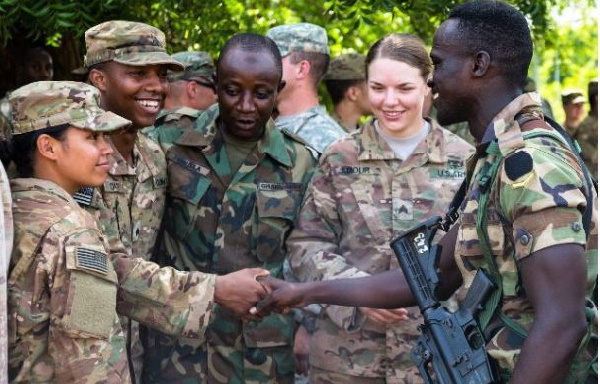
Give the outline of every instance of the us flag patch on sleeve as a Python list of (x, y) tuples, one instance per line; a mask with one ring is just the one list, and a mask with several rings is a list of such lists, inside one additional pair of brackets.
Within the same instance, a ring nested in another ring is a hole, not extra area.
[(81, 206), (85, 207), (90, 205), (91, 204), (94, 193), (94, 188), (90, 187), (82, 187), (73, 196), (74, 200)]
[(108, 261), (107, 254), (99, 251), (87, 248), (83, 248), (79, 247), (76, 251), (76, 263), (77, 267), (81, 269), (85, 269), (99, 273), (104, 274), (108, 274)]

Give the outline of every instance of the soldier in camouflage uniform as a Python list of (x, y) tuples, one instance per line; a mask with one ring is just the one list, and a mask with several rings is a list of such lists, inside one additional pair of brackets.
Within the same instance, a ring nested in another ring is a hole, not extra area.
[(365, 56), (360, 54), (352, 53), (339, 55), (331, 61), (328, 71), (324, 77), (325, 85), (333, 103), (333, 110), (331, 114), (341, 127), (350, 133), (359, 128), (359, 120), (364, 116), (371, 114), (371, 108), (368, 100), (365, 71)]
[(581, 148), (581, 155), (586, 165), (596, 180), (598, 179), (598, 83), (596, 79), (588, 83), (588, 97), (590, 105), (590, 109), (589, 113), (573, 134), (573, 139), (576, 140)]
[[(162, 262), (181, 270), (196, 270), (222, 274), (248, 267), (263, 267), (276, 276), (281, 276), (283, 262), (287, 254), (284, 243), (295, 222), (302, 197), (316, 163), (304, 144), (289, 133), (277, 130), (270, 118), (278, 92), (281, 88), (281, 58), (273, 40), (254, 34), (239, 34), (230, 39), (222, 48), (217, 67), (217, 84), (218, 104), (205, 111), (196, 122), (194, 130), (182, 135), (168, 153), (169, 191), (164, 223), (165, 230), (163, 244), (169, 259)], [(292, 383), (294, 379), (294, 362), (292, 351), (294, 324), (290, 315), (273, 314), (258, 322), (244, 322), (219, 305), (214, 308), (206, 344), (181, 338), (173, 342), (156, 334), (145, 368), (154, 367), (147, 382), (167, 383)]]
[(584, 111), (585, 98), (581, 90), (575, 89), (565, 90), (561, 95), (562, 105), (565, 115), (565, 121), (563, 125), (572, 138), (584, 118), (585, 109)]
[(99, 185), (106, 177), (110, 147), (103, 135), (130, 125), (129, 121), (98, 107), (98, 91), (89, 85), (73, 82), (35, 82), (12, 92), (10, 98), (14, 118), (12, 122), (15, 148), (20, 155), (16, 163), (22, 177), (12, 180), (15, 245), (10, 266), (9, 282), (9, 373), (11, 382), (62, 383), (131, 383), (125, 351), (125, 337), (117, 313), (128, 316), (170, 334), (201, 338), (208, 323), (215, 295), (215, 275), (183, 273), (119, 253), (110, 253), (106, 239), (94, 218), (78, 206), (72, 196), (82, 185)]
[(216, 102), (216, 97), (213, 80), (215, 69), (211, 56), (206, 52), (194, 52), (186, 51), (173, 54), (172, 57), (187, 66), (184, 71), (168, 71), (168, 77), (170, 89), (165, 102), (164, 108), (159, 114), (153, 126), (142, 131), (146, 136), (160, 144), (164, 152), (186, 131), (190, 129), (201, 112)]
[[(465, 176), (465, 160), (474, 151), (470, 145), (430, 120), (421, 118), (425, 95), (430, 91), (425, 82), (432, 69), (425, 45), (415, 36), (394, 34), (383, 38), (372, 47), (367, 57), (369, 97), (376, 118), (363, 125), (359, 130), (331, 145), (323, 154), (305, 198), (298, 224), (287, 242), (292, 270), (301, 281), (347, 277), (367, 276), (399, 267), (389, 243), (401, 233), (412, 228), (432, 215), (443, 214)], [(421, 320), (418, 308), (410, 309), (410, 321), (405, 321), (393, 311), (327, 306), (319, 318), (313, 336), (310, 357), (310, 383), (418, 383), (423, 382), (410, 359), (411, 347), (419, 334), (417, 327)], [(388, 117), (391, 110), (404, 110), (406, 129), (400, 130), (397, 122)], [(397, 150), (398, 144), (389, 138), (413, 137), (417, 140), (401, 143), (406, 151)], [(383, 113), (380, 93), (394, 93), (391, 99), (385, 98)], [(393, 91), (407, 83), (416, 85), (410, 90)], [(317, 276), (317, 270), (328, 270), (327, 276)], [(385, 68), (380, 66), (382, 59), (392, 64)], [(414, 70), (410, 75), (405, 66)]]
[(331, 143), (347, 134), (327, 113), (324, 106), (319, 105), (318, 92), (318, 85), (327, 70), (329, 59), (329, 50), (326, 30), (316, 25), (304, 23), (290, 25), (283, 25), (272, 28), (267, 32), (267, 36), (275, 41), (281, 53), (283, 68), (283, 79), (286, 85), (279, 94), (276, 107), (278, 115), (275, 121), (277, 128), (295, 134), (300, 137), (320, 154)]
[[(86, 188), (75, 196), (76, 200), (99, 220), (112, 246), (118, 248), (122, 244), (132, 257), (141, 257), (147, 260), (151, 258), (164, 209), (167, 178), (165, 156), (159, 145), (138, 132), (142, 128), (153, 125), (168, 93), (167, 70), (181, 71), (185, 67), (165, 52), (165, 34), (156, 28), (142, 23), (126, 21), (108, 21), (91, 28), (85, 32), (86, 52), (83, 65), (89, 70), (89, 82), (100, 90), (100, 106), (106, 110), (113, 112), (133, 122), (127, 130), (114, 135), (110, 139), (114, 151), (110, 157), (109, 176), (100, 188)], [(137, 380), (141, 377), (143, 361), (143, 348), (140, 340), (138, 324), (122, 318), (130, 343), (127, 349)]]
[[(475, 156), (467, 165), (468, 186), (458, 222), (441, 241), (439, 295), (448, 295), (460, 286), (469, 288), (476, 270), (485, 265), (490, 276), (497, 274), (495, 295), (499, 295), (498, 307), (486, 308), (484, 313), (494, 314), (486, 329), (488, 353), (501, 370), (503, 382), (528, 383), (597, 382), (597, 344), (594, 339), (596, 310), (590, 299), (597, 276), (597, 239), (598, 235), (597, 198), (574, 154), (560, 134), (542, 120), (540, 95), (520, 93), (533, 50), (527, 19), (512, 6), (496, 1), (467, 2), (454, 9), (435, 34), (431, 55), (435, 68), (431, 85), (438, 96), (435, 102), (441, 125), (467, 119), (479, 145)], [(279, 306), (300, 305), (315, 302), (342, 305), (384, 307), (408, 306), (414, 302), (406, 281), (393, 272), (376, 276), (297, 286), (290, 290), (287, 284), (274, 281), (269, 284), (277, 289), (270, 300)], [(487, 195), (489, 199), (482, 215), (477, 211)], [(331, 273), (317, 264), (318, 274)], [(488, 234), (487, 238), (478, 236), (478, 232)], [(494, 177), (489, 169), (498, 169)], [(482, 223), (478, 217), (485, 217), (487, 223)]]
[(8, 337), (7, 326), (8, 322), (7, 315), (7, 274), (13, 242), (13, 226), (11, 204), (11, 198), (8, 178), (2, 165), (0, 165), (0, 202), (2, 206), (0, 209), (0, 384), (7, 384), (8, 360)]

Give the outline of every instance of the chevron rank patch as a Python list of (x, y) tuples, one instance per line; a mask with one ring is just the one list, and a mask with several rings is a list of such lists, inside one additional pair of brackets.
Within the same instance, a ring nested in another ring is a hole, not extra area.
[(76, 251), (76, 264), (79, 269), (84, 269), (103, 274), (108, 274), (108, 261), (107, 254), (99, 251), (87, 248), (78, 247)]

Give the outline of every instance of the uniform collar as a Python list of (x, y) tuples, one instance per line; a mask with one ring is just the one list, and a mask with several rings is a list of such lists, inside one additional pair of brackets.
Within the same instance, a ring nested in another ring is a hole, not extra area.
[[(374, 125), (375, 119), (371, 119), (356, 132), (351, 135), (359, 136), (356, 142), (359, 161), (370, 160), (381, 160), (398, 159), (396, 155), (383, 138), (378, 135)], [(436, 163), (444, 163), (448, 160), (445, 151), (445, 146), (442, 128), (433, 120), (426, 118), (430, 125), (430, 129), (424, 141), (419, 144), (408, 158), (404, 162), (406, 163), (419, 162), (423, 164), (427, 162)]]
[(70, 204), (77, 205), (77, 204), (71, 195), (65, 190), (57, 184), (49, 180), (34, 178), (16, 178), (10, 180), (10, 188), (13, 193), (31, 191), (44, 191)]
[[(220, 148), (224, 145), (221, 133), (217, 127), (217, 120), (219, 116), (218, 105), (211, 107), (206, 111), (197, 119), (193, 129), (183, 134), (176, 142), (177, 145), (188, 147), (198, 147), (205, 153), (212, 153), (220, 151)], [(269, 118), (264, 133), (257, 143), (258, 154), (263, 153), (268, 155), (283, 165), (290, 167), (293, 165), (285, 144), (284, 133), (277, 129), (273, 120)]]

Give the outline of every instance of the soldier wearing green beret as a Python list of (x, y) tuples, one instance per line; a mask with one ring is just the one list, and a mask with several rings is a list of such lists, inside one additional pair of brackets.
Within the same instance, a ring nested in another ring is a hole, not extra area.
[[(228, 305), (236, 296), (229, 287), (246, 288), (257, 285), (256, 276), (267, 272), (260, 269), (249, 269), (223, 277), (197, 272), (179, 272), (169, 268), (160, 268), (154, 263), (131, 257), (124, 248), (116, 249), (110, 245), (98, 222), (77, 204), (73, 194), (82, 188), (103, 185), (110, 167), (109, 158), (113, 150), (106, 135), (128, 128), (130, 121), (99, 108), (99, 90), (86, 84), (74, 82), (36, 82), (12, 92), (10, 98), (13, 114), (13, 146), (19, 178), (11, 180), (15, 237), (8, 282), (9, 302), (9, 374), (11, 382), (64, 383), (131, 383), (133, 379), (130, 372), (126, 351), (127, 334), (117, 314), (133, 318), (143, 324), (174, 336), (202, 339), (210, 318), (210, 310), (216, 302), (235, 311), (235, 306)], [(247, 313), (248, 308), (261, 296), (257, 295), (248, 299), (240, 314)]]
[(146, 136), (160, 144), (165, 153), (172, 144), (186, 131), (192, 127), (200, 113), (216, 102), (216, 97), (213, 80), (215, 69), (213, 60), (208, 52), (186, 51), (173, 54), (172, 57), (186, 66), (185, 71), (168, 71), (168, 77), (170, 89), (164, 105), (164, 109), (159, 114), (153, 126), (145, 129), (143, 132)]
[(350, 133), (358, 128), (360, 119), (364, 116), (371, 114), (371, 107), (368, 100), (367, 93), (367, 87), (365, 73), (365, 56), (360, 54), (352, 53), (339, 55), (331, 61), (328, 71), (324, 77), (325, 85), (334, 105), (333, 108), (332, 116), (339, 124), (343, 128)]
[(324, 106), (319, 105), (318, 90), (318, 84), (327, 71), (330, 57), (327, 34), (324, 28), (313, 24), (305, 23), (298, 24), (283, 25), (272, 28), (265, 34), (276, 43), (281, 53), (283, 68), (283, 80), (285, 84), (277, 99), (277, 117), (275, 121), (278, 128), (299, 136), (320, 154), (332, 142), (347, 134), (327, 113)]

